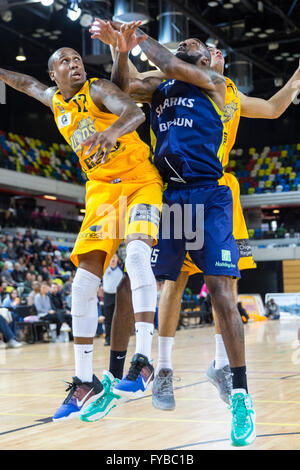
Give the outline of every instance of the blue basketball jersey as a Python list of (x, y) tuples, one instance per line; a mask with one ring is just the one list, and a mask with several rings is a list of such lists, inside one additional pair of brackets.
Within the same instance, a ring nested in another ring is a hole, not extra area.
[(151, 109), (151, 145), (154, 156), (154, 162), (161, 174), (165, 182), (182, 184), (197, 183), (202, 185), (214, 183), (223, 176), (222, 162), (224, 151), (222, 113), (210, 97), (197, 86), (177, 80), (170, 79), (161, 83), (153, 95)]

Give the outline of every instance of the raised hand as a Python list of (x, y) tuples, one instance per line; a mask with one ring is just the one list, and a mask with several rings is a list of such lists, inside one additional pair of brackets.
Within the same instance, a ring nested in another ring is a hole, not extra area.
[(120, 27), (120, 31), (116, 31), (117, 39), (117, 48), (119, 52), (128, 52), (132, 49), (138, 45), (147, 38), (147, 34), (137, 37), (135, 33), (136, 29), (143, 23), (140, 21), (133, 21), (130, 23), (124, 24)]
[(98, 39), (104, 43), (111, 46), (116, 47), (117, 43), (117, 33), (116, 29), (113, 28), (110, 22), (105, 20), (101, 20), (100, 18), (95, 18), (95, 19), (91, 24), (89, 31), (91, 34), (91, 38), (94, 39)]

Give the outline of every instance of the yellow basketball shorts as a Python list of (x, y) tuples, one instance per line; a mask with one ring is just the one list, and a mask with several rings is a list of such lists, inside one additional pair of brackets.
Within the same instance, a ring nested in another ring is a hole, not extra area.
[(87, 253), (94, 250), (100, 250), (107, 253), (103, 270), (105, 271), (112, 257), (116, 252), (120, 244), (128, 235), (137, 233), (154, 239), (154, 245), (157, 240), (162, 204), (163, 186), (160, 175), (149, 161), (149, 168), (146, 164), (147, 171), (144, 175), (118, 182), (88, 181), (86, 185), (86, 213), (71, 255), (71, 260), (77, 268), (79, 263), (78, 255)]
[[(248, 233), (240, 201), (240, 189), (238, 181), (232, 174), (225, 172), (223, 176), (219, 181), (219, 184), (228, 186), (232, 190), (233, 206), (233, 234), (239, 249), (240, 258), (238, 264), (239, 270), (252, 269), (256, 268), (248, 238)], [(192, 261), (188, 253), (184, 261), (181, 271), (186, 272), (190, 275), (202, 272), (200, 271)]]

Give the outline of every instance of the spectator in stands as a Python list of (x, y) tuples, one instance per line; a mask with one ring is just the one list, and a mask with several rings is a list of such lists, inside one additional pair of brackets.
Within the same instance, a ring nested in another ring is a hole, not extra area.
[(276, 320), (280, 318), (280, 309), (278, 303), (277, 305), (272, 297), (266, 304), (265, 311), (265, 316), (266, 316), (274, 320)]
[(10, 328), (16, 337), (17, 333), (17, 322), (18, 318), (15, 312), (15, 310), (20, 303), (20, 298), (18, 297), (18, 293), (16, 289), (13, 289), (11, 292), (7, 293), (7, 294), (2, 303), (2, 308), (10, 309), (9, 310), (9, 321), (7, 317), (7, 320)]
[(15, 334), (10, 327), (8, 322), (7, 321), (1, 314), (1, 308), (0, 310), (0, 331), (5, 342), (5, 347), (12, 348), (17, 348), (22, 346), (22, 343), (18, 342), (16, 338)]
[(43, 282), (40, 289), (40, 293), (37, 294), (34, 299), (34, 304), (39, 318), (45, 321), (56, 324), (56, 333), (58, 338), (60, 332), (62, 323), (59, 317), (56, 313), (54, 309), (52, 309), (50, 299), (48, 295), (49, 287), (47, 283)]
[(32, 290), (32, 274), (28, 272), (27, 271), (26, 276), (23, 286), (24, 288), (22, 294), (22, 295), (26, 295), (25, 296), (29, 295)]
[(8, 242), (7, 251), (7, 255), (10, 260), (16, 260), (17, 258), (17, 253), (12, 242), (10, 242), (12, 241)]
[(31, 307), (32, 306), (34, 305), (34, 300), (36, 295), (40, 293), (40, 284), (38, 281), (34, 281), (32, 284), (32, 289), (27, 298), (27, 305)]
[(65, 300), (71, 293), (73, 278), (73, 276), (69, 276), (68, 280), (65, 283), (62, 290), (62, 294)]
[(42, 269), (41, 275), (43, 280), (47, 282), (50, 278), (50, 276), (47, 266), (43, 266)]
[(14, 281), (17, 286), (21, 284), (25, 281), (25, 272), (21, 270), (21, 267), (19, 263), (15, 263), (14, 268), (14, 269), (12, 272), (12, 277)]
[(58, 317), (59, 317), (62, 324), (61, 331), (71, 331), (72, 325), (72, 317), (69, 309), (67, 309), (66, 303), (63, 301), (61, 293), (59, 291), (59, 287), (56, 283), (52, 283), (51, 288), (49, 294), (51, 309), (54, 310)]
[(5, 278), (3, 279), (10, 285), (15, 285), (15, 283), (8, 269), (8, 264), (6, 263), (4, 263), (1, 274), (1, 278)]
[(43, 251), (50, 252), (52, 251), (52, 244), (49, 236), (47, 235), (41, 246)]
[(3, 281), (1, 284), (0, 291), (0, 305), (2, 305), (2, 301), (3, 301), (7, 294), (7, 289), (8, 285), (7, 281)]

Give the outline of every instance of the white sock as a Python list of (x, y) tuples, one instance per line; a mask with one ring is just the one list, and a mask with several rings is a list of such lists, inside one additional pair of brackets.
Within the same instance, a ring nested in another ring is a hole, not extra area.
[(159, 354), (158, 361), (155, 373), (155, 375), (157, 375), (161, 369), (165, 368), (172, 369), (172, 363), (171, 359), (172, 349), (174, 342), (174, 337), (165, 337), (159, 336), (158, 339), (158, 352)]
[(92, 382), (93, 374), (93, 370), (92, 366), (93, 360), (93, 344), (74, 344), (75, 362), (75, 375), (83, 382)]
[(225, 347), (221, 334), (216, 334), (215, 337), (216, 350), (215, 353), (215, 369), (221, 369), (227, 365), (229, 365), (229, 361)]
[(135, 353), (139, 353), (145, 355), (150, 362), (151, 358), (152, 341), (153, 337), (154, 327), (153, 323), (141, 322), (135, 322), (136, 344), (136, 348)]

